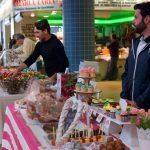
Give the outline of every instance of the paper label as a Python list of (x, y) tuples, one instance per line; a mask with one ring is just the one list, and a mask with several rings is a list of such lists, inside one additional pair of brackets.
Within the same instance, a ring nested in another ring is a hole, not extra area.
[(94, 142), (89, 146), (89, 149), (91, 150), (95, 149), (96, 145)]
[(109, 133), (110, 122), (111, 122), (109, 118), (106, 118), (104, 122), (104, 131), (106, 134), (110, 134)]
[(57, 91), (56, 96), (58, 100), (61, 96), (61, 74), (59, 73), (57, 73)]
[(102, 120), (104, 116), (101, 114), (100, 113), (96, 119), (96, 120), (99, 124)]
[(119, 102), (120, 106), (121, 106), (121, 110), (124, 111), (126, 111), (127, 104), (126, 100), (125, 100), (121, 98)]

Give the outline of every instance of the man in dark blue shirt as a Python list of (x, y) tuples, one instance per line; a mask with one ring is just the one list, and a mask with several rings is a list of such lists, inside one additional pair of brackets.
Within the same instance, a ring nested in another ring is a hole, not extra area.
[(128, 103), (134, 107), (142, 108), (146, 110), (150, 109), (150, 2), (145, 2), (147, 3), (139, 3), (134, 6), (135, 12), (135, 18), (133, 21), (136, 33), (140, 34), (142, 36), (136, 37), (138, 38), (133, 39), (131, 49), (130, 49), (128, 58), (125, 65), (125, 70), (122, 76), (122, 87), (121, 98), (126, 100)]
[(24, 62), (24, 63), (19, 66), (15, 71), (13, 74), (15, 75), (16, 74), (23, 69), (28, 67), (33, 64), (40, 55), (43, 57), (43, 58), (45, 69), (46, 72), (49, 77), (54, 77), (56, 73), (60, 72), (64, 72), (65, 70), (69, 65), (68, 59), (65, 53), (63, 44), (61, 42), (56, 36), (50, 33), (50, 27), (47, 20), (42, 20), (35, 23), (34, 34), (35, 32), (35, 37), (39, 39), (39, 42), (37, 43), (33, 52)]

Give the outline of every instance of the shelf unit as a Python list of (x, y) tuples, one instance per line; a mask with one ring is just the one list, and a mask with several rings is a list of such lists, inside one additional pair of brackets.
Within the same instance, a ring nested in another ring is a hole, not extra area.
[(104, 131), (106, 135), (109, 135), (110, 132), (112, 135), (118, 134), (116, 135), (120, 135), (119, 137), (125, 144), (131, 148), (131, 150), (140, 150), (138, 138), (137, 131), (137, 129), (135, 125), (130, 123), (131, 122), (124, 122), (114, 119), (111, 118), (102, 113), (102, 109), (98, 109), (97, 107), (93, 107), (93, 105), (90, 109), (94, 112), (94, 111), (99, 115), (102, 117), (101, 121), (99, 122), (104, 124)]

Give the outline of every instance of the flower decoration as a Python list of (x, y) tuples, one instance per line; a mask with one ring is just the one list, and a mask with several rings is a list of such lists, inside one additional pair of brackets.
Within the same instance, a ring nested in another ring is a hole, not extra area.
[(61, 83), (62, 87), (61, 88), (62, 94), (65, 98), (66, 99), (67, 99), (72, 96), (73, 96), (75, 88), (75, 85), (77, 81), (77, 74), (73, 73), (69, 73), (71, 74), (61, 74)]
[(150, 111), (146, 112), (144, 109), (140, 109), (138, 112), (138, 115), (136, 124), (138, 128), (143, 128), (144, 130), (149, 129), (150, 129)]

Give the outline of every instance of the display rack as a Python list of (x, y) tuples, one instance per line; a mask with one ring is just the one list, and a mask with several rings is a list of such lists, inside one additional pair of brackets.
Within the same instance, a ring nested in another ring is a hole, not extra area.
[[(106, 135), (109, 135), (111, 132), (111, 134), (116, 136), (117, 134), (118, 138), (119, 138), (128, 146), (132, 149), (135, 150), (140, 150), (139, 145), (138, 137), (137, 132), (136, 126), (135, 125), (130, 123), (131, 122), (123, 122), (116, 119), (113, 119), (107, 116), (100, 111), (102, 110), (99, 110), (93, 107), (89, 108), (93, 111), (96, 111), (98, 113), (98, 117), (100, 117), (99, 123), (103, 123), (104, 125), (104, 131)], [(122, 134), (119, 134), (120, 133)]]
[[(97, 96), (95, 97), (99, 98), (99, 95), (102, 91), (98, 89), (94, 89), (94, 91), (92, 92), (85, 92), (74, 90), (74, 91), (76, 94), (76, 98), (79, 99), (79, 95), (83, 97), (84, 97), (85, 101), (87, 101), (94, 95), (92, 94), (97, 94)], [(84, 84), (86, 84), (88, 86), (89, 85), (91, 80), (95, 79), (97, 77), (87, 77), (79, 76), (78, 78), (84, 79), (83, 80)]]

